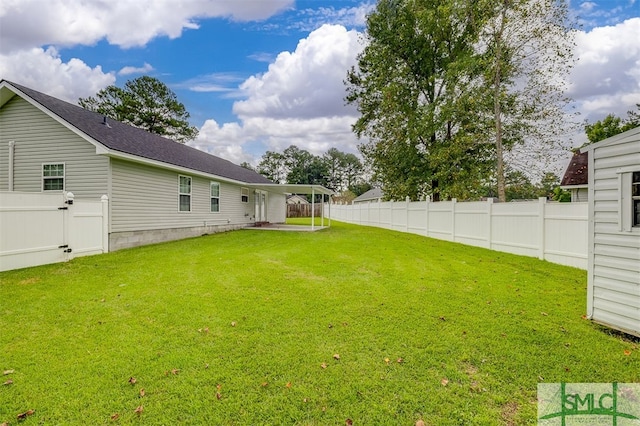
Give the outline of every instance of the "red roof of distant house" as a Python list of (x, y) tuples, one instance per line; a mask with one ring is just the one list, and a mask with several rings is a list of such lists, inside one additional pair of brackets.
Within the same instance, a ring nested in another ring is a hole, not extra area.
[(561, 182), (561, 186), (569, 186), (588, 185), (588, 152), (580, 153), (576, 152), (571, 159), (563, 177)]

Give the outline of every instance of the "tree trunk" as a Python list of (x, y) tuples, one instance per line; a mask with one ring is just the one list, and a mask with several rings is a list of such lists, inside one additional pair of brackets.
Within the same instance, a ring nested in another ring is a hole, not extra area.
[(502, 109), (500, 99), (502, 80), (502, 72), (503, 50), (502, 39), (504, 35), (505, 19), (504, 13), (509, 1), (505, 0), (505, 8), (502, 12), (500, 27), (495, 37), (496, 46), (494, 76), (493, 86), (494, 92), (494, 113), (495, 135), (496, 161), (496, 174), (498, 198), (500, 202), (505, 202), (506, 198), (504, 156), (502, 118)]

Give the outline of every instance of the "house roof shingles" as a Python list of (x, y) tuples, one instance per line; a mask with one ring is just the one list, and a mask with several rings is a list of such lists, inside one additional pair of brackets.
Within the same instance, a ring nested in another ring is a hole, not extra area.
[(374, 200), (381, 198), (384, 196), (383, 192), (381, 188), (372, 188), (354, 199), (353, 201), (356, 202), (361, 202), (365, 201)]
[(229, 161), (138, 128), (108, 118), (105, 123), (103, 115), (83, 108), (20, 85), (4, 80), (9, 84), (23, 93), (72, 126), (109, 149), (143, 158), (181, 167), (246, 183), (259, 184), (269, 184), (274, 183), (265, 177), (253, 171), (244, 168)]
[(561, 186), (575, 186), (582, 185), (580, 186), (588, 185), (588, 152), (578, 153), (580, 152), (575, 152), (566, 170), (561, 182)]

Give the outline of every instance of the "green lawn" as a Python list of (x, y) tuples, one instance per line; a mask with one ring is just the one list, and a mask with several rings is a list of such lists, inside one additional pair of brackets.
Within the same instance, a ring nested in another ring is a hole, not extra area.
[(639, 342), (582, 319), (586, 303), (586, 272), (535, 260), (396, 232), (332, 222), (332, 228), (313, 233), (244, 230), (76, 259), (69, 263), (0, 273), (0, 371), (5, 371), (0, 388), (0, 423), (18, 424), (17, 415), (34, 410), (21, 424), (73, 424), (344, 425), (350, 418), (354, 425), (413, 425), (421, 418), (427, 425), (467, 424), (536, 424), (536, 389), (538, 382), (640, 382)]

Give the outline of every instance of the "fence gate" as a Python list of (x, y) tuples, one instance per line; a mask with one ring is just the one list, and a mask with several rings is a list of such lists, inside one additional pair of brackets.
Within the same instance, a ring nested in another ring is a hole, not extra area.
[(73, 202), (73, 194), (2, 192), (0, 196), (0, 271), (66, 261), (76, 256), (108, 252), (107, 215), (107, 200)]

